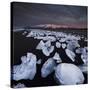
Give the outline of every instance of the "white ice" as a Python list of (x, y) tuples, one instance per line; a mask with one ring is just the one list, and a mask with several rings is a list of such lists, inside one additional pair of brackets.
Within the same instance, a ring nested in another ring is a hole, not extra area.
[(57, 52), (56, 52), (54, 56), (53, 55), (53, 59), (57, 61), (57, 63), (61, 63), (62, 62), (61, 58)]
[(18, 84), (13, 86), (13, 88), (16, 88), (14, 89), (19, 88), (25, 88), (27, 86), (23, 85), (25, 84), (19, 83)]
[(83, 74), (79, 68), (73, 64), (63, 63), (61, 64), (59, 64), (56, 68), (55, 72), (55, 76), (59, 82), (59, 84), (68, 85), (82, 84), (84, 82), (84, 78)]
[(76, 57), (75, 53), (68, 49), (65, 49), (66, 54), (74, 63), (75, 59), (75, 55)]
[(63, 49), (65, 49), (67, 47), (65, 43), (63, 43), (61, 44)]
[(38, 39), (47, 41), (48, 40), (53, 41), (51, 42), (56, 42), (54, 41), (59, 40), (59, 42), (65, 42), (69, 40), (77, 40), (77, 41), (81, 39), (79, 35), (75, 35), (67, 34), (62, 32), (48, 31), (50, 30), (45, 31), (47, 30), (34, 29), (30, 29), (30, 33), (25, 37), (34, 37), (34, 39)]
[(61, 47), (61, 43), (60, 42), (56, 42), (56, 47), (59, 48)]
[(49, 58), (43, 65), (41, 69), (41, 75), (44, 79), (45, 78), (54, 71), (54, 69), (56, 65), (55, 61), (51, 58)]
[(37, 46), (36, 49), (41, 50), (42, 50), (42, 47), (44, 47), (44, 43), (42, 39)]
[(88, 71), (88, 66), (85, 64), (81, 65), (78, 66), (83, 73), (87, 73)]
[(54, 46), (51, 45), (51, 41), (49, 41), (45, 42), (45, 43), (41, 40), (39, 44), (37, 45), (36, 49), (42, 50), (42, 51), (45, 56), (49, 56), (53, 51), (54, 50)]
[(80, 45), (77, 43), (79, 42), (75, 40), (71, 40), (73, 41), (69, 41), (67, 45), (67, 49), (71, 50), (72, 52), (77, 46), (79, 49)]
[(19, 65), (14, 65), (13, 68), (13, 79), (17, 81), (23, 79), (28, 79), (32, 80), (34, 77), (36, 73), (36, 60), (37, 60), (35, 55), (31, 53), (27, 53), (27, 57), (24, 56), (22, 57), (21, 58), (22, 63)]
[(85, 48), (80, 48), (76, 49), (76, 53), (79, 54), (81, 54), (81, 58), (85, 65), (86, 64), (88, 63), (88, 51), (87, 47), (83, 47)]
[(37, 62), (37, 64), (41, 64), (42, 62), (42, 60), (40, 58)]

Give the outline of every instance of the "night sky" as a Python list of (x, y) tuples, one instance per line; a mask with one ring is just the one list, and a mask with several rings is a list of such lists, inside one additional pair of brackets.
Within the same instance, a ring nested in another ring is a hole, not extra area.
[(65, 25), (69, 26), (76, 27), (86, 28), (87, 26), (87, 7), (85, 6), (77, 6), (61, 5), (43, 4), (27, 3), (20, 3), (14, 2), (10, 5), (12, 5), (11, 10), (12, 8), (12, 16), (13, 24), (13, 28), (17, 28), (21, 27), (34, 25), (45, 24), (52, 24)]

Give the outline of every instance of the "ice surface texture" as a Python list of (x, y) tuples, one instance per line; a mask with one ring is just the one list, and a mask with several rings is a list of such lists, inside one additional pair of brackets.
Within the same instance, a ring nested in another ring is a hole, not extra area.
[(54, 46), (51, 45), (51, 41), (48, 41), (45, 43), (41, 40), (39, 44), (37, 45), (36, 49), (42, 50), (42, 51), (45, 56), (49, 56), (53, 51), (54, 50)]
[(31, 53), (27, 53), (27, 57), (23, 56), (22, 58), (21, 56), (22, 63), (19, 65), (14, 65), (13, 68), (13, 79), (17, 81), (23, 79), (28, 79), (32, 80), (34, 77), (36, 73), (36, 62), (37, 60), (35, 55)]
[(55, 59), (57, 63), (61, 63), (62, 61), (62, 60), (58, 53), (56, 52), (54, 56), (53, 57), (54, 61)]
[(61, 64), (60, 64), (56, 67), (55, 74), (55, 75), (58, 80), (60, 84), (67, 85), (80, 84), (82, 84), (84, 82), (84, 78), (83, 74), (79, 68), (73, 64), (63, 63)]
[(60, 42), (56, 42), (56, 47), (59, 48), (61, 47), (61, 43)]
[(68, 49), (65, 50), (65, 51), (68, 57), (74, 62), (75, 60), (75, 55), (76, 57), (75, 53)]
[(25, 84), (19, 83), (18, 84), (13, 86), (13, 88), (16, 88), (14, 89), (19, 88), (25, 88), (27, 86), (23, 85)]
[(44, 79), (46, 77), (54, 71), (54, 67), (56, 67), (56, 65), (55, 61), (51, 58), (49, 58), (43, 65), (41, 69), (41, 75)]

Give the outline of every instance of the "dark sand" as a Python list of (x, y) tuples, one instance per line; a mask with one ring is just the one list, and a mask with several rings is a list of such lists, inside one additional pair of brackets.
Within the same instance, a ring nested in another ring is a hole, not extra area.
[[(42, 78), (41, 75), (41, 68), (43, 64), (48, 58), (53, 57), (53, 54), (54, 56), (55, 52), (58, 52), (60, 55), (63, 61), (61, 62), (65, 63), (63, 62), (68, 63), (72, 63), (78, 65), (84, 64), (83, 63), (83, 62), (80, 57), (80, 55), (77, 55), (76, 57), (76, 61), (74, 63), (69, 59), (65, 53), (64, 49), (60, 48), (61, 49), (54, 48), (56, 49), (52, 52), (54, 53), (51, 53), (49, 57), (46, 57), (40, 50), (36, 50), (36, 47), (40, 41), (41, 40), (36, 40), (32, 38), (31, 37), (27, 38), (23, 35), (21, 34), (25, 31), (21, 31), (17, 32), (12, 32), (12, 38), (11, 36), (12, 41), (11, 45), (12, 43), (11, 50), (12, 50), (11, 53), (11, 72), (13, 69), (13, 65), (17, 65), (21, 63), (20, 57), (25, 55), (28, 53), (26, 52), (31, 52), (37, 56), (37, 59), (42, 59), (42, 61), (41, 65), (37, 65), (37, 72), (34, 79), (32, 80), (22, 80), (16, 81), (12, 80), (12, 76), (11, 79), (11, 86), (12, 88), (14, 84), (15, 85), (19, 83), (24, 83), (26, 86), (27, 87), (48, 86), (53, 86), (58, 85), (55, 80), (54, 77), (54, 72), (51, 74), (46, 78)], [(81, 36), (84, 35), (86, 38), (87, 36), (87, 31), (82, 31), (84, 32), (80, 31), (73, 31), (73, 32), (71, 31), (72, 34), (77, 34)], [(80, 46), (82, 47), (87, 46), (87, 42), (84, 42), (83, 38), (81, 41), (79, 41)], [(84, 84), (87, 84), (87, 74), (84, 73), (85, 79)], [(51, 44), (55, 45), (54, 43)], [(66, 32), (69, 33), (71, 32)]]

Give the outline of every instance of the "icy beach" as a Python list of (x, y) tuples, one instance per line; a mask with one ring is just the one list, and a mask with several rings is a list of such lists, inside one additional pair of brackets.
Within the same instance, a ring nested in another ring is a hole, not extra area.
[[(13, 54), (14, 60), (12, 60), (11, 65), (12, 71), (11, 75), (12, 75), (11, 79), (12, 83), (18, 85), (18, 83), (22, 83), (25, 84), (26, 87), (39, 86), (46, 86), (61, 85), (66, 84), (64, 85), (81, 84), (85, 84), (87, 83), (88, 63), (88, 51), (87, 40), (88, 42), (86, 35), (78, 33), (78, 31), (72, 30), (73, 32), (69, 33), (71, 32), (66, 33), (66, 32), (55, 31), (35, 29), (31, 29), (29, 30), (20, 31), (16, 32), (13, 32), (14, 46), (14, 50)], [(72, 75), (68, 74), (70, 73), (75, 73)], [(25, 85), (21, 85), (20, 88), (21, 86), (23, 87)], [(11, 85), (14, 86), (15, 88), (15, 85)], [(18, 87), (17, 85), (16, 87)]]

